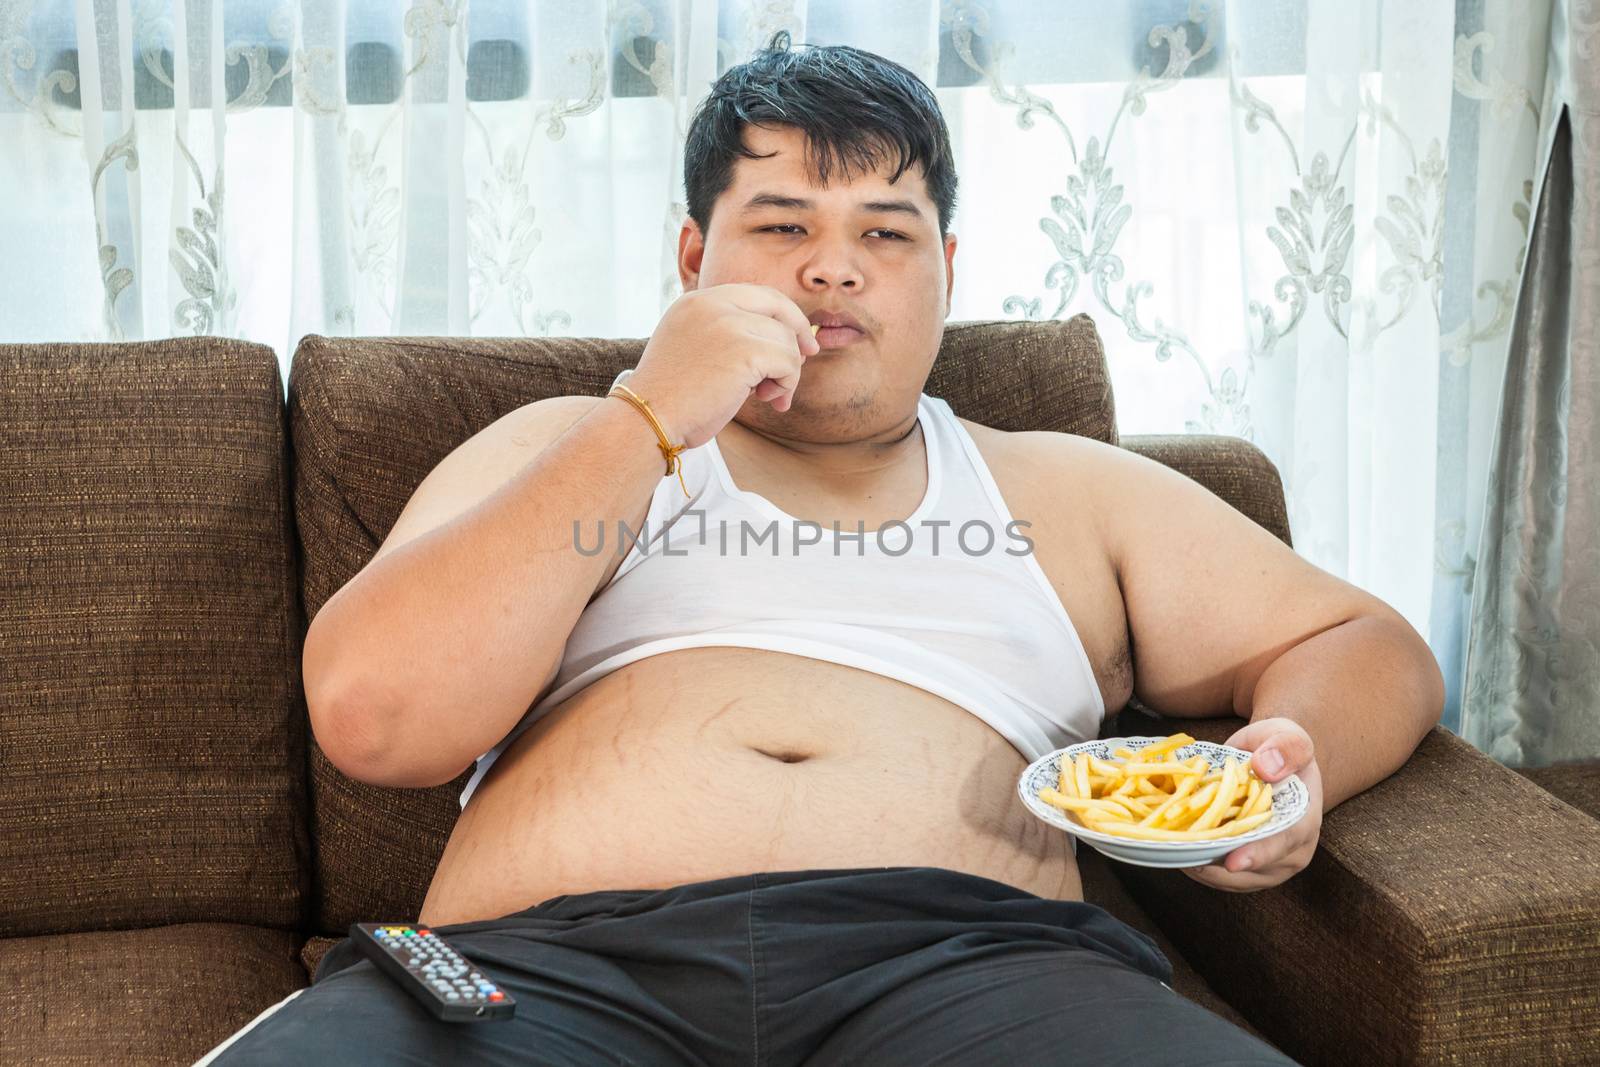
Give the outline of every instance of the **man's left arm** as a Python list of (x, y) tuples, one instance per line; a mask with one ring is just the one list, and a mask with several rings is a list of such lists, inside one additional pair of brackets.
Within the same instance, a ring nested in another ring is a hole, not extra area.
[(1252, 767), (1267, 782), (1298, 773), (1311, 792), (1312, 812), (1284, 833), (1233, 850), (1220, 863), (1185, 870), (1191, 877), (1220, 889), (1248, 891), (1276, 885), (1306, 866), (1317, 843), (1323, 813), (1398, 770), (1440, 717), (1444, 694), (1443, 678), (1428, 645), (1400, 615), (1378, 598), (1316, 567), (1202, 486), (1152, 460), (1109, 446), (1094, 446), (1095, 521), (1116, 569), (1127, 616), (1136, 697), (1167, 717), (1210, 717), (1233, 713), (1249, 721), (1227, 743), (1253, 752)]

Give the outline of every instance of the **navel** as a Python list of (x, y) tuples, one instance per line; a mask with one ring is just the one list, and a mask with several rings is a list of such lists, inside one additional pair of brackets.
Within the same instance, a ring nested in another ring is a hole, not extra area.
[(786, 764), (799, 763), (811, 758), (812, 754), (790, 750), (782, 750), (775, 752), (769, 751), (752, 745), (752, 750), (770, 758)]

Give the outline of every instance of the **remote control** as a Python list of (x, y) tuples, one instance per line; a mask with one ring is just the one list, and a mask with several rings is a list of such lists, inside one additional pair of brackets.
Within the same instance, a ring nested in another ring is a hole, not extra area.
[(450, 945), (427, 927), (406, 924), (352, 923), (348, 934), (360, 950), (439, 1019), (454, 1022), (494, 1021), (514, 1017), (515, 1000), (459, 955)]

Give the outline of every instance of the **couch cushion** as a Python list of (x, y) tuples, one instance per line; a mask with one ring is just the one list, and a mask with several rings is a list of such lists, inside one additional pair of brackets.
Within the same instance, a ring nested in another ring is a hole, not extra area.
[(283, 391), (275, 354), (263, 346), (206, 338), (143, 343), (0, 346), (0, 655), (0, 825), (0, 934), (11, 936), (215, 920), (295, 929), (301, 922), (309, 870), (304, 793), (304, 714), (298, 692), (301, 626), (288, 499)]
[(1583, 760), (1536, 768), (1514, 768), (1520, 773), (1553, 795), (1595, 818), (1600, 819), (1600, 760)]
[[(554, 395), (603, 395), (620, 369), (637, 364), (645, 340), (412, 338), (338, 339), (310, 335), (300, 342), (290, 373), (289, 408), (295, 460), (295, 505), (304, 566), (303, 597), (308, 619), (368, 562), (423, 478), (460, 443), (514, 408)], [(386, 790), (347, 779), (328, 763), (313, 741), (310, 767), (318, 892), (314, 930), (339, 934), (353, 921), (396, 921), (416, 916), (459, 809), (457, 799), (467, 777), (435, 790)], [(1069, 321), (950, 323), (925, 390), (968, 419), (1007, 430), (1049, 429), (1115, 440), (1107, 365), (1092, 321), (1080, 315)]]
[(0, 1064), (192, 1063), (266, 1008), (309, 982), (298, 958), (299, 938), (291, 932), (230, 924), (200, 923), (142, 929), (0, 939)]

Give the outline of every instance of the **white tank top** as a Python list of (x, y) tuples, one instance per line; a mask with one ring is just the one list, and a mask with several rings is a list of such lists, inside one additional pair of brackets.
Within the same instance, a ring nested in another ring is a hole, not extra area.
[(592, 555), (630, 546), (615, 575), (579, 616), (551, 687), (499, 744), (480, 757), (459, 801), (463, 808), (499, 754), (548, 710), (613, 671), (649, 656), (685, 648), (727, 646), (767, 649), (847, 665), (908, 683), (954, 703), (988, 724), (1030, 761), (1056, 748), (1097, 736), (1106, 709), (1079, 635), (1032, 552), (1026, 522), (1016, 524), (974, 442), (944, 400), (922, 394), (917, 409), (926, 449), (927, 489), (921, 504), (904, 521), (873, 528), (858, 523), (834, 529), (795, 519), (762, 496), (735, 486), (715, 439), (681, 454), (688, 499), (675, 474), (662, 477), (637, 537), (590, 523), (577, 537), (578, 549)]

